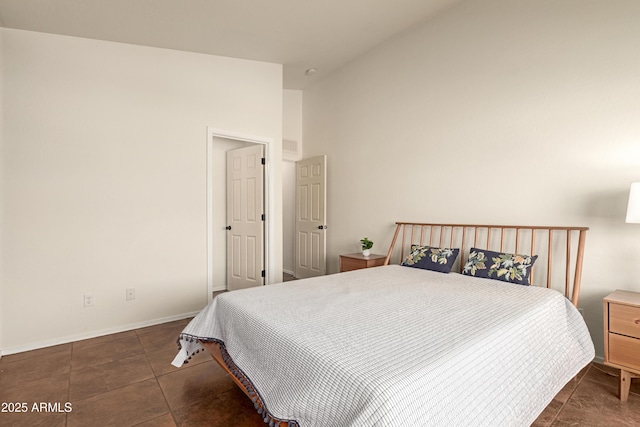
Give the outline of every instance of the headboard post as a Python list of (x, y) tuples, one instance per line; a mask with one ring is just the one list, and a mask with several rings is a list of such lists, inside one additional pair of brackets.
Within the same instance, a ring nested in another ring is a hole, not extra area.
[(388, 251), (385, 261), (383, 265), (388, 265), (399, 233), (400, 229), (400, 228), (404, 226), (400, 223), (395, 223), (397, 224), (395, 233)]
[(574, 282), (572, 296), (571, 300), (574, 306), (578, 306), (582, 273), (583, 262), (586, 237), (586, 229), (581, 229), (579, 235), (578, 248), (576, 258), (576, 262), (574, 278)]

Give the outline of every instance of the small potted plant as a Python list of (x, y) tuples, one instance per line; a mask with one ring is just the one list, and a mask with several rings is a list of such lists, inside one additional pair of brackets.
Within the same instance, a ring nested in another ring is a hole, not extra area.
[(360, 240), (360, 242), (363, 256), (368, 257), (370, 254), (370, 250), (373, 246), (373, 242), (366, 237)]

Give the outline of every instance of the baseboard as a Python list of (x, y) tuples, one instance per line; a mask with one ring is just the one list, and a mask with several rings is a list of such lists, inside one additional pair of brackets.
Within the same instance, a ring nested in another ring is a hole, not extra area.
[(290, 275), (294, 276), (294, 272), (293, 271), (285, 270), (283, 268), (282, 272)]
[(0, 359), (3, 355), (7, 355), (29, 351), (82, 340), (118, 333), (169, 322), (192, 317), (201, 311), (194, 311), (196, 312), (185, 313), (177, 315), (140, 322), (90, 332), (63, 337), (50, 340), (36, 342), (27, 345), (11, 347), (0, 351)]

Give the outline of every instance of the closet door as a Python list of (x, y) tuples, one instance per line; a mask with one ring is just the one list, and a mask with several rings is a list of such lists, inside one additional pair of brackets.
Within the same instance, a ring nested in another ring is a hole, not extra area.
[(263, 285), (264, 281), (264, 173), (263, 154), (264, 146), (256, 144), (248, 147), (227, 151), (227, 290), (234, 290)]

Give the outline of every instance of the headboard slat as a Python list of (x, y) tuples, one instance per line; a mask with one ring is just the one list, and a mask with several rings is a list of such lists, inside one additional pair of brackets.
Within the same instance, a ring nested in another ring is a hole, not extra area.
[[(531, 238), (531, 244), (530, 253), (533, 254), (535, 253), (535, 245), (536, 235), (536, 231), (534, 228), (531, 232), (532, 237)], [(533, 283), (534, 283), (534, 273), (533, 268), (530, 273), (530, 282)]]
[(570, 230), (567, 230), (566, 243), (566, 255), (565, 260), (566, 264), (565, 271), (565, 295), (569, 295), (570, 277), (570, 266), (571, 260), (570, 256), (571, 252), (571, 235)]
[(551, 280), (552, 264), (551, 260), (553, 259), (552, 254), (553, 256), (553, 230), (549, 230), (548, 243), (548, 247), (547, 270), (547, 280), (546, 287), (549, 288), (551, 287)]

